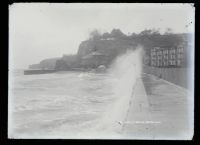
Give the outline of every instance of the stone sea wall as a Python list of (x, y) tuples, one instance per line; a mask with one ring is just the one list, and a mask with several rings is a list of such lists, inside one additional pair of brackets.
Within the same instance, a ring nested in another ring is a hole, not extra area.
[(154, 75), (163, 79), (170, 82), (185, 88), (188, 88), (188, 83), (190, 79), (189, 78), (190, 75), (189, 74), (190, 69), (188, 68), (161, 68), (148, 66), (144, 66), (143, 68), (143, 72), (146, 73)]

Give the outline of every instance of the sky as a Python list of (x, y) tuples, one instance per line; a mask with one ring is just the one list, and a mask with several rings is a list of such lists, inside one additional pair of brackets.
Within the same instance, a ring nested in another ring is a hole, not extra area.
[(42, 60), (47, 58), (60, 57), (64, 54), (76, 54), (80, 43), (89, 38), (89, 34), (92, 30), (97, 29), (102, 33), (109, 32), (114, 28), (120, 29), (124, 34), (133, 33), (139, 33), (145, 29), (159, 29), (162, 34), (167, 28), (171, 28), (174, 33), (186, 33), (184, 32), (194, 33), (194, 28), (195, 18), (194, 20), (195, 10), (193, 4), (142, 4), (137, 3), (131, 4), (108, 4), (110, 3), (102, 4), (84, 4), (78, 3), (74, 4), (72, 3), (68, 4), (58, 3), (15, 3), (9, 6), (9, 69), (16, 68), (24, 69), (29, 67), (27, 65), (38, 63)]

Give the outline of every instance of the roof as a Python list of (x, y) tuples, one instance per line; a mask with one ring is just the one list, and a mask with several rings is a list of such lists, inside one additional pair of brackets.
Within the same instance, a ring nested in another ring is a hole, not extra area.
[(104, 55), (102, 53), (98, 52), (93, 52), (89, 55), (94, 55), (92, 56), (97, 55)]
[(97, 56), (102, 56), (103, 54), (99, 52), (93, 52), (83, 57), (83, 59), (92, 58), (90, 57)]

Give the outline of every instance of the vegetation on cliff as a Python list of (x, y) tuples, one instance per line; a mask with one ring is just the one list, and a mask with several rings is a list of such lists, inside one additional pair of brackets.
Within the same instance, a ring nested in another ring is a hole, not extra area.
[[(107, 67), (109, 67), (110, 63), (119, 55), (127, 51), (127, 49), (135, 49), (138, 44), (142, 45), (147, 53), (148, 53), (151, 48), (157, 46), (176, 46), (183, 43), (188, 40), (188, 34), (175, 34), (169, 29), (163, 34), (162, 34), (157, 30), (151, 29), (153, 30), (145, 30), (141, 32), (138, 34), (134, 33), (127, 35), (123, 34), (120, 29), (113, 29), (110, 33), (106, 32), (102, 34), (96, 30), (92, 31), (88, 40), (82, 42), (80, 43), (77, 55), (72, 56), (74, 57), (75, 58), (70, 58), (71, 56), (69, 56), (63, 57), (59, 60), (58, 60), (56, 64), (56, 68), (63, 69), (67, 69), (75, 67), (84, 68), (96, 68), (101, 65), (103, 65)], [(69, 61), (65, 58), (68, 57)]]

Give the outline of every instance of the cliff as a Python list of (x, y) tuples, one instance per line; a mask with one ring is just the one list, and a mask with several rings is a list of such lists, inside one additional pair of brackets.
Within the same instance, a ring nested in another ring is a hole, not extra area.
[[(150, 49), (154, 47), (159, 47), (165, 46), (169, 47), (176, 46), (190, 40), (190, 36), (187, 34), (171, 34), (173, 33), (160, 34), (159, 32), (152, 30), (145, 30), (138, 34), (132, 33), (132, 35), (126, 35), (122, 33), (119, 29), (113, 29), (111, 33), (107, 32), (101, 35), (98, 31), (94, 31), (91, 35), (93, 35), (89, 39), (80, 43), (77, 54), (73, 55), (64, 55), (60, 58), (45, 59), (38, 64), (29, 65), (31, 69), (36, 69), (34, 68), (45, 69), (68, 70), (76, 68), (86, 69), (90, 69), (97, 68), (102, 65), (108, 67), (117, 56), (125, 52), (129, 49), (134, 50), (138, 44), (142, 45), (148, 57)], [(188, 44), (183, 44), (186, 45)]]
[(69, 69), (71, 67), (92, 68), (96, 68), (101, 65), (108, 67), (112, 62), (115, 58), (117, 56), (127, 51), (127, 49), (135, 49), (138, 44), (141, 44), (144, 48), (145, 51), (147, 55), (149, 55), (149, 51), (151, 48), (161, 46), (159, 47), (165, 46), (169, 47), (176, 46), (182, 43), (184, 43), (184, 41), (188, 40), (188, 35), (186, 34), (167, 34), (163, 35), (159, 34), (140, 34), (133, 36), (124, 36), (120, 38), (115, 37), (103, 38), (99, 37), (95, 39), (90, 39), (82, 42), (79, 46), (78, 52), (76, 56), (75, 54), (72, 62), (70, 59), (70, 55), (68, 61), (67, 59), (63, 57), (58, 64), (59, 64), (57, 68), (65, 69)]

